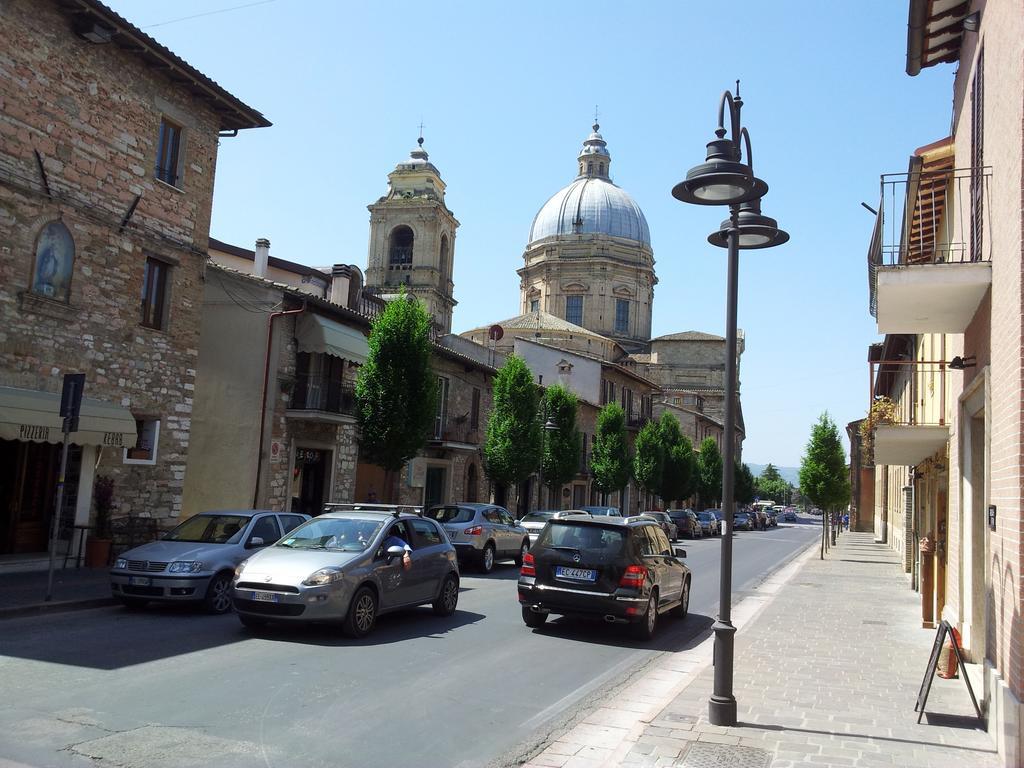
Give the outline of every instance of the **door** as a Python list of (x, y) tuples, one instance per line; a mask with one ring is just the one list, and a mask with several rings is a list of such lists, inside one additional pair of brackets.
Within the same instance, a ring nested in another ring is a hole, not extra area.
[(441, 582), (450, 570), (446, 550), (445, 541), (436, 524), (426, 519), (408, 520), (413, 539), (413, 548), (414, 568), (420, 568), (414, 583), (415, 599), (419, 602), (425, 602), (434, 599), (439, 593)]
[(936, 569), (935, 577), (936, 585), (936, 595), (935, 599), (936, 611), (936, 621), (941, 620), (945, 603), (947, 555), (947, 492), (944, 488), (937, 491), (936, 498), (936, 551), (935, 555)]
[(423, 567), (417, 568), (417, 559), (415, 549), (412, 553), (413, 566), (406, 570), (402, 557), (394, 557), (389, 560), (386, 551), (388, 547), (396, 543), (395, 539), (400, 540), (412, 548), (413, 540), (405, 521), (399, 521), (392, 524), (382, 539), (382, 543), (375, 556), (377, 573), (381, 587), (380, 603), (382, 608), (391, 608), (412, 603), (417, 592), (416, 576), (422, 579)]
[(663, 531), (659, 527), (651, 526), (643, 526), (649, 542), (649, 554), (645, 559), (650, 567), (654, 572), (654, 581), (659, 585), (659, 605), (664, 606), (680, 599), (682, 587), (682, 570), (672, 554), (671, 546)]
[(522, 535), (517, 529), (516, 522), (508, 511), (502, 508), (497, 508), (504, 529), (505, 543), (505, 554), (510, 557), (518, 556), (522, 540)]
[(321, 514), (324, 508), (326, 481), (329, 473), (332, 451), (308, 448), (297, 448), (293, 474), (291, 511), (315, 516)]
[(433, 506), (443, 503), (444, 499), (445, 471), (445, 467), (435, 467), (431, 466), (426, 469), (424, 496), (424, 508), (428, 509)]
[[(2, 440), (0, 444), (0, 553), (19, 553), (42, 552), (47, 550), (50, 527), (56, 504), (56, 495), (62, 446), (53, 444)], [(81, 457), (81, 447), (69, 446), (62, 523), (65, 528), (73, 524)]]

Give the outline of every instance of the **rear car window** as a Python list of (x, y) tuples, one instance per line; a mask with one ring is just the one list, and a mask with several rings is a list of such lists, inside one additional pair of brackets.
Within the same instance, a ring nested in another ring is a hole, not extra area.
[(545, 523), (554, 517), (555, 512), (534, 512), (526, 515), (520, 522), (525, 523)]
[(581, 525), (568, 520), (564, 521), (552, 520), (544, 530), (537, 542), (537, 547), (566, 548), (591, 553), (605, 552), (609, 554), (617, 554), (622, 550), (625, 540), (625, 533), (623, 529), (605, 527), (594, 525)]
[(433, 508), (427, 512), (426, 516), (441, 523), (462, 523), (471, 522), (475, 516), (475, 510), (466, 508), (451, 506)]

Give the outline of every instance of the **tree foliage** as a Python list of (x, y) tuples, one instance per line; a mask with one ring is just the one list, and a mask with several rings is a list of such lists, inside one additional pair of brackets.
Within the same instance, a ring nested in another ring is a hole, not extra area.
[(660, 495), (669, 504), (689, 498), (695, 492), (696, 482), (696, 459), (690, 439), (683, 435), (678, 419), (668, 411), (664, 411), (658, 423), (659, 435), (663, 450), (663, 468)]
[(581, 434), (576, 424), (578, 405), (577, 397), (562, 385), (554, 385), (545, 390), (543, 413), (558, 429), (545, 432), (543, 440), (544, 448), (542, 458), (542, 465), (544, 480), (550, 487), (555, 488), (569, 482), (577, 474), (582, 446)]
[(487, 426), (483, 455), (485, 472), (493, 482), (510, 485), (521, 482), (537, 470), (541, 457), (541, 427), (538, 420), (539, 394), (531, 372), (521, 357), (510, 355), (494, 378), (492, 407)]
[(701, 442), (697, 458), (698, 475), (697, 484), (701, 502), (706, 506), (721, 500), (723, 473), (723, 460), (716, 441), (712, 438), (708, 437)]
[(799, 476), (801, 492), (816, 506), (826, 510), (832, 510), (846, 505), (850, 498), (850, 485), (845, 454), (837, 427), (826, 412), (821, 415), (811, 431), (805, 454), (802, 459)]
[(734, 501), (740, 504), (749, 504), (753, 502), (756, 491), (755, 488), (755, 481), (751, 471), (745, 463), (734, 462)]
[(664, 446), (661, 439), (661, 432), (657, 422), (648, 421), (641, 429), (635, 441), (635, 451), (633, 461), (633, 474), (640, 486), (646, 490), (657, 495), (661, 495), (665, 453)]
[(594, 486), (604, 493), (624, 489), (628, 482), (631, 474), (631, 464), (625, 424), (625, 413), (617, 403), (609, 403), (602, 408), (598, 415), (590, 464)]
[(424, 447), (435, 417), (437, 404), (437, 388), (436, 377), (431, 368), (430, 318), (422, 304), (403, 293), (401, 298), (391, 301), (373, 323), (368, 341), (369, 353), (366, 363), (361, 367), (356, 381), (357, 415), (360, 428), (360, 459), (395, 472)]

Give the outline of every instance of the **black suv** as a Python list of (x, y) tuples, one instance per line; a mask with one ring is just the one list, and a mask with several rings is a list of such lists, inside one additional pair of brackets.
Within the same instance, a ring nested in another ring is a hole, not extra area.
[(648, 520), (612, 518), (577, 518), (551, 519), (524, 560), (518, 583), (518, 592), (524, 622), (530, 627), (540, 627), (551, 613), (565, 615), (600, 616), (610, 623), (632, 623), (636, 636), (649, 640), (654, 634), (659, 614), (669, 612), (680, 619), (687, 615), (691, 580), (691, 572), (682, 562), (686, 551), (673, 548), (658, 523)]

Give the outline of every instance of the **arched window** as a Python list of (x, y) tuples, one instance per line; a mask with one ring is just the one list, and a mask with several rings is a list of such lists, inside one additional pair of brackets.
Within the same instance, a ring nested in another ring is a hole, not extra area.
[(442, 280), (443, 279), (447, 278), (449, 273), (449, 242), (446, 234), (442, 234), (439, 257), (439, 269)]
[(467, 472), (465, 496), (467, 502), (472, 503), (477, 501), (478, 488), (477, 471), (475, 463), (470, 463)]
[(389, 243), (389, 262), (390, 266), (412, 265), (412, 261), (414, 240), (414, 235), (411, 228), (404, 225), (400, 225), (391, 232)]
[(75, 247), (71, 233), (61, 220), (48, 222), (41, 230), (36, 241), (30, 292), (62, 302), (68, 302), (75, 255)]
[(588, 161), (587, 166), (587, 174), (590, 175), (593, 173), (593, 163)]

